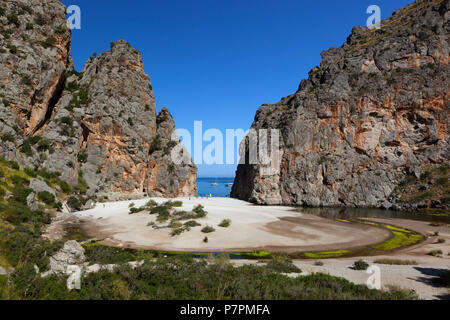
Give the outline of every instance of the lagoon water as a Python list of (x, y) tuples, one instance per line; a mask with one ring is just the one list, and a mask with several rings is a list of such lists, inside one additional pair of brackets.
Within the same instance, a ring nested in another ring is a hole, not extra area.
[[(224, 178), (217, 178), (212, 177), (208, 178), (197, 178), (198, 195), (201, 197), (209, 196), (216, 197), (230, 197), (231, 187), (227, 187), (226, 184), (234, 182), (234, 177)], [(212, 186), (213, 183), (217, 183), (217, 186)]]

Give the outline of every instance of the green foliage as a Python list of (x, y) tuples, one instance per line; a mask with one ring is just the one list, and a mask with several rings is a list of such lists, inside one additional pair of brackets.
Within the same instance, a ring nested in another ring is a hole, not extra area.
[(20, 25), (20, 22), (17, 14), (13, 13), (7, 16), (7, 19), (9, 24), (13, 24), (17, 27), (21, 26)]
[(2, 142), (14, 142), (14, 136), (11, 134), (3, 134), (1, 138)]
[[(372, 290), (364, 285), (356, 285), (344, 279), (322, 274), (315, 274), (310, 276), (290, 278), (263, 267), (248, 265), (240, 267), (234, 267), (229, 264), (219, 261), (209, 264), (205, 261), (196, 261), (192, 259), (176, 257), (167, 259), (147, 260), (141, 267), (134, 269), (126, 265), (122, 265), (113, 272), (104, 271), (83, 276), (80, 290), (74, 290), (70, 292), (65, 288), (66, 277), (55, 277), (47, 279), (43, 279), (35, 274), (31, 265), (19, 269), (14, 273), (12, 281), (19, 297), (30, 299), (117, 300), (129, 299), (134, 300), (154, 299), (159, 300), (303, 300), (366, 300), (394, 300), (417, 299), (416, 293), (401, 290), (385, 291)], [(96, 260), (111, 263), (116, 260), (107, 257), (113, 254), (106, 252), (99, 252), (97, 256), (106, 257)], [(115, 256), (123, 254), (123, 260), (127, 261), (129, 257), (127, 251), (113, 252)], [(227, 285), (219, 287), (220, 283)]]
[(29, 176), (35, 178), (37, 177), (37, 173), (36, 171), (32, 169), (27, 167), (28, 168), (24, 168), (24, 172)]
[(205, 226), (201, 231), (204, 233), (211, 233), (217, 231), (211, 226)]
[(64, 193), (68, 194), (72, 193), (72, 190), (69, 184), (63, 181), (59, 181), (58, 185), (59, 185)]
[(86, 163), (88, 158), (88, 154), (84, 153), (80, 154), (78, 156), (78, 162), (84, 164), (82, 163)]
[(45, 139), (41, 139), (38, 143), (38, 151), (42, 151), (49, 150), (51, 148), (51, 144), (50, 141), (49, 141)]
[(88, 189), (88, 184), (86, 180), (85, 180), (81, 171), (79, 173), (78, 179), (78, 183), (74, 190), (78, 191), (81, 194), (86, 194)]
[(42, 14), (39, 13), (35, 19), (34, 22), (40, 26), (43, 26), (47, 24), (47, 21)]
[(196, 218), (202, 218), (207, 216), (207, 212), (204, 210), (204, 206), (203, 206), (199, 204), (199, 205), (195, 207), (192, 211), (197, 214), (196, 215), (195, 219)]
[(355, 269), (353, 270), (367, 270), (369, 266), (370, 265), (366, 262), (362, 260), (357, 260), (359, 261), (354, 262), (353, 268)]
[(74, 93), (74, 92), (79, 90), (80, 87), (76, 81), (72, 82), (70, 82), (66, 84), (65, 90), (70, 91), (68, 92)]
[(52, 36), (48, 37), (47, 36), (46, 40), (41, 43), (44, 48), (47, 48), (55, 46), (56, 42), (56, 39)]
[(65, 116), (60, 119), (60, 123), (65, 124), (69, 126), (73, 126), (73, 122), (74, 122), (73, 118), (69, 116)]
[(10, 177), (12, 184), (19, 186), (28, 186), (30, 182), (28, 179), (18, 175), (14, 175)]
[(81, 210), (82, 203), (81, 202), (79, 199), (73, 196), (71, 196), (67, 201), (67, 205), (71, 208), (75, 210)]
[(443, 254), (442, 250), (433, 250), (428, 253), (426, 254), (428, 255), (436, 257), (439, 257), (443, 255)]
[(85, 106), (91, 102), (91, 100), (89, 97), (88, 88), (84, 86), (80, 87), (77, 93), (73, 93), (72, 96), (72, 100), (71, 98), (70, 105), (66, 108), (70, 111), (73, 111), (74, 108), (80, 108), (84, 106)]
[(192, 227), (190, 228), (200, 226), (202, 225), (200, 224), (194, 220), (191, 220), (184, 223), (184, 225), (188, 227)]
[(55, 196), (49, 192), (47, 191), (43, 191), (38, 193), (38, 198), (46, 204), (49, 205), (54, 205), (55, 201)]
[(231, 220), (229, 219), (224, 219), (219, 225), (220, 227), (227, 228), (231, 225)]
[(134, 126), (134, 122), (133, 122), (132, 118), (128, 118), (127, 121), (130, 126)]
[(33, 154), (30, 142), (27, 140), (25, 140), (19, 150), (22, 154), (23, 153), (28, 156), (31, 157)]
[(150, 154), (151, 154), (157, 151), (162, 150), (162, 141), (159, 135), (156, 135), (152, 140), (152, 142), (150, 148)]
[(293, 264), (291, 260), (284, 258), (276, 257), (266, 265), (266, 268), (270, 269), (276, 272), (285, 273), (301, 273), (302, 271), (297, 267)]

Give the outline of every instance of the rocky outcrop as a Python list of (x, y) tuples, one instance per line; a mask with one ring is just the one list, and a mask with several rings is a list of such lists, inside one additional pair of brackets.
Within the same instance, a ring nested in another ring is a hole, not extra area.
[[(338, 206), (404, 208), (415, 208), (419, 202), (405, 205), (397, 195), (406, 181), (411, 182), (414, 172), (426, 166), (445, 169), (449, 162), (449, 69), (449, 1), (438, 0), (430, 1), (420, 0), (394, 13), (392, 17), (384, 21), (380, 30), (370, 30), (364, 27), (356, 27), (343, 46), (323, 52), (321, 65), (310, 71), (308, 79), (302, 81), (297, 92), (275, 104), (264, 104), (257, 112), (252, 129), (280, 129), (280, 170), (274, 175), (261, 175), (261, 165), (239, 165), (231, 196), (256, 203), (316, 206)], [(448, 207), (448, 186), (442, 190), (442, 207)], [(249, 147), (244, 143), (241, 147), (241, 157), (248, 157)], [(420, 177), (413, 180), (420, 184)]]
[(43, 277), (54, 275), (66, 275), (68, 272), (68, 266), (77, 266), (82, 268), (86, 260), (85, 255), (85, 250), (77, 241), (71, 240), (73, 241), (68, 241), (64, 244), (63, 248), (50, 258), (50, 270), (42, 274)]
[(70, 47), (71, 35), (70, 30), (66, 27), (65, 14), (65, 8), (59, 0), (17, 1), (2, 1), (0, 16), (0, 117), (1, 124), (0, 132), (4, 138), (0, 150), (2, 154), (6, 154), (11, 158), (24, 159), (22, 154), (18, 152), (16, 146), (21, 146), (24, 142), (23, 136), (33, 135), (42, 128), (50, 115), (63, 89), (66, 70), (70, 63)]
[(172, 150), (181, 141), (171, 139), (175, 125), (169, 112), (164, 108), (157, 117), (154, 93), (148, 76), (144, 73), (141, 53), (122, 40), (110, 44), (112, 49), (98, 56), (95, 54), (89, 59), (81, 72), (74, 71), (70, 55), (70, 32), (65, 25), (65, 7), (57, 0), (46, 0), (32, 1), (7, 1), (5, 10), (1, 12), (0, 19), (4, 32), (0, 35), (1, 59), (0, 76), (1, 95), (0, 104), (0, 131), (1, 137), (0, 156), (32, 168), (43, 169), (56, 174), (71, 185), (76, 193), (86, 196), (84, 200), (95, 195), (109, 196), (117, 194), (129, 197), (146, 194), (172, 197), (196, 194), (196, 166), (191, 162), (176, 166), (169, 156)]

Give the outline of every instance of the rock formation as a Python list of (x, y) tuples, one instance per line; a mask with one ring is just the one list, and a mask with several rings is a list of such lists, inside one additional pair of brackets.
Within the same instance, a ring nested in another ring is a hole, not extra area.
[(0, 146), (0, 156), (32, 168), (43, 169), (56, 174), (71, 185), (77, 193), (88, 196), (119, 194), (126, 197), (141, 194), (170, 197), (196, 195), (196, 167), (192, 162), (181, 165), (173, 164), (170, 155), (171, 151), (179, 142), (174, 134), (175, 123), (166, 107), (157, 117), (154, 95), (149, 77), (144, 73), (141, 53), (122, 40), (111, 44), (111, 50), (89, 59), (81, 72), (75, 72), (70, 54), (71, 31), (66, 27), (65, 8), (59, 0), (42, 0), (36, 1), (16, 0), (3, 2), (0, 17), (1, 32), (0, 39), (0, 135), (2, 142)]
[[(232, 197), (251, 201), (255, 203), (316, 206), (349, 206), (360, 207), (413, 208), (432, 205), (422, 193), (407, 203), (402, 195), (403, 187), (412, 184), (420, 188), (421, 176), (439, 168), (445, 174), (441, 184), (445, 187), (434, 190), (432, 196), (437, 199), (434, 205), (438, 207), (448, 207), (449, 121), (449, 46), (450, 16), (448, 0), (418, 0), (405, 8), (395, 11), (392, 17), (382, 22), (381, 30), (370, 30), (365, 27), (355, 27), (343, 46), (323, 52), (321, 65), (310, 71), (308, 79), (302, 81), (297, 92), (275, 104), (265, 104), (257, 111), (252, 129), (280, 129), (281, 163), (279, 173), (267, 176), (261, 175), (261, 165), (244, 164), (239, 166), (232, 192)], [(249, 147), (245, 143), (241, 145), (241, 157), (248, 157)]]

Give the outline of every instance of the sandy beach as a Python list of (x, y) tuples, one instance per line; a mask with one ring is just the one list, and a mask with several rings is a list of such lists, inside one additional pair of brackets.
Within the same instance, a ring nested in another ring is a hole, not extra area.
[[(259, 250), (286, 252), (309, 250), (336, 250), (344, 248), (355, 248), (382, 242), (390, 236), (390, 232), (366, 225), (355, 225), (332, 221), (311, 215), (307, 215), (295, 212), (289, 207), (256, 206), (242, 201), (226, 198), (199, 199), (193, 198), (180, 198), (184, 206), (176, 209), (189, 211), (199, 204), (203, 205), (208, 213), (207, 217), (196, 220), (202, 225), (175, 237), (170, 236), (170, 229), (154, 229), (148, 226), (149, 222), (155, 221), (156, 217), (145, 212), (129, 215), (129, 206), (132, 202), (138, 207), (144, 205), (149, 199), (100, 204), (94, 209), (77, 213), (78, 218), (89, 221), (85, 224), (89, 236), (99, 239), (104, 239), (101, 243), (114, 246), (169, 251), (208, 252), (233, 251), (240, 252)], [(224, 219), (229, 219), (233, 222), (229, 228), (222, 228), (217, 225)], [(208, 225), (214, 227), (216, 232), (205, 234), (201, 232), (201, 228)], [(168, 199), (156, 198), (155, 202), (162, 203)], [(209, 240), (207, 244), (202, 241), (206, 235)]]
[[(86, 222), (83, 225), (89, 236), (100, 240), (101, 244), (118, 247), (167, 251), (190, 252), (247, 252), (261, 250), (280, 252), (319, 251), (359, 248), (383, 242), (391, 236), (387, 230), (361, 224), (352, 224), (330, 220), (295, 211), (289, 207), (256, 206), (242, 201), (226, 198), (180, 198), (184, 206), (176, 209), (189, 211), (199, 204), (203, 205), (208, 213), (207, 217), (197, 220), (202, 226), (175, 237), (170, 236), (170, 229), (157, 229), (147, 226), (149, 222), (154, 221), (156, 217), (145, 212), (129, 215), (129, 203), (134, 203), (136, 207), (143, 206), (149, 199), (98, 204), (94, 209), (76, 213), (75, 217)], [(355, 261), (361, 259), (380, 267), (382, 287), (386, 289), (391, 286), (415, 290), (421, 299), (450, 299), (449, 289), (437, 284), (436, 280), (442, 270), (450, 268), (450, 229), (448, 225), (434, 226), (427, 222), (403, 219), (371, 218), (367, 220), (407, 228), (427, 236), (426, 240), (416, 245), (397, 250), (388, 255), (317, 260), (295, 260), (294, 264), (302, 270), (302, 275), (320, 272), (344, 278), (358, 284), (366, 284), (369, 275), (364, 271), (353, 270), (352, 266)], [(416, 261), (417, 265), (386, 265), (375, 263), (381, 258)], [(206, 235), (200, 231), (205, 225), (213, 226), (217, 231)], [(222, 228), (217, 225), (224, 219), (232, 219), (230, 228)], [(259, 263), (253, 260), (231, 260), (236, 265)], [(438, 258), (426, 254), (434, 250), (441, 250), (444, 254)], [(154, 198), (155, 202), (162, 203), (169, 199)], [(314, 265), (318, 261), (324, 262), (322, 266)], [(209, 240), (207, 244), (203, 242), (205, 235)], [(443, 239), (444, 243), (437, 240)]]

